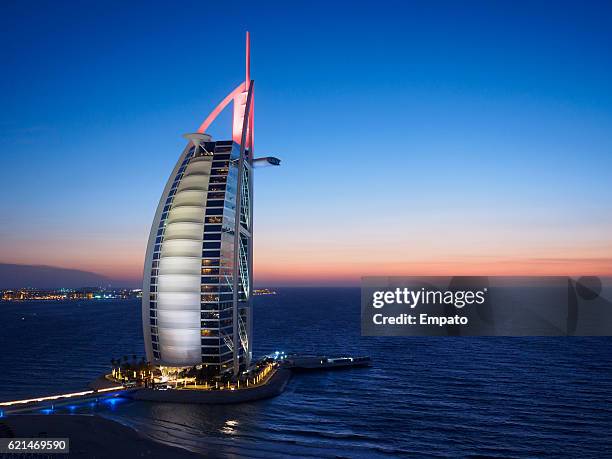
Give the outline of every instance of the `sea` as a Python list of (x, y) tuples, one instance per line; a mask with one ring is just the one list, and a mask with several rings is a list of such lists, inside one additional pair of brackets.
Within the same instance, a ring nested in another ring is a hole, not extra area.
[[(338, 355), (370, 355), (374, 366), (367, 368), (295, 374), (284, 393), (275, 398), (252, 403), (223, 406), (164, 404), (123, 400), (66, 407), (54, 412), (81, 414), (97, 414), (127, 425), (155, 441), (220, 458), (252, 457), (259, 458), (295, 457), (334, 458), (451, 457), (501, 457), (506, 458), (559, 457), (612, 458), (612, 337), (539, 337), (523, 338), (483, 337), (360, 337), (360, 291), (356, 288), (279, 288), (276, 295), (254, 297), (254, 355), (259, 356), (277, 351)], [(143, 355), (140, 303), (135, 300), (74, 301), (0, 303), (0, 401), (80, 390), (110, 367), (110, 359)]]

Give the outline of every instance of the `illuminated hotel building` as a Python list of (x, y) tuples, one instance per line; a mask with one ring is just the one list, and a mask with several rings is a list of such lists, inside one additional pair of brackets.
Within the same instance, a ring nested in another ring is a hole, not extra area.
[[(213, 111), (205, 120), (196, 133), (184, 135), (189, 140), (165, 185), (152, 225), (145, 258), (142, 305), (143, 327), (147, 359), (157, 366), (183, 367), (204, 364), (218, 374), (229, 372), (236, 374), (249, 365), (252, 355), (252, 226), (253, 167), (258, 164), (278, 165), (280, 161), (273, 157), (253, 159), (253, 97), (254, 81), (250, 79), (250, 56), (249, 37), (247, 32), (246, 77)], [(214, 141), (206, 131), (219, 113), (233, 102), (232, 139)]]

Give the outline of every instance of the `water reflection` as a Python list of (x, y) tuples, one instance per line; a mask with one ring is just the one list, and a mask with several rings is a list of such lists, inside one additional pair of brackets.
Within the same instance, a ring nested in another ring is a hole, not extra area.
[(222, 428), (220, 432), (227, 435), (233, 435), (237, 433), (237, 430), (233, 428), (237, 426), (238, 426), (239, 422), (236, 420), (227, 420), (225, 423), (224, 427)]
[(178, 446), (203, 453), (212, 453), (219, 456), (219, 447), (223, 447), (223, 453), (232, 456), (234, 447), (238, 447), (237, 441), (251, 439), (259, 431), (266, 430), (262, 427), (266, 422), (263, 415), (271, 401), (233, 405), (196, 405), (143, 402), (130, 401), (120, 408), (115, 410), (98, 407), (98, 414), (134, 428), (144, 435), (172, 446)]

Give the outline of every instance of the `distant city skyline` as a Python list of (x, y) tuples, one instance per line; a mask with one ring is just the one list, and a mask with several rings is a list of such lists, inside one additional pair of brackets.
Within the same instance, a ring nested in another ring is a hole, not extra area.
[[(262, 169), (256, 178), (254, 236), (254, 285), (358, 285), (360, 277), (370, 275), (612, 275), (612, 137), (612, 31), (609, 27), (612, 5), (605, 2), (556, 4), (384, 2), (373, 5), (322, 3), (219, 6), (184, 2), (179, 7), (161, 4), (68, 4), (45, 2), (33, 6), (11, 2), (1, 5), (4, 70), (0, 76), (0, 154), (1, 184), (0, 263), (50, 266), (94, 272), (122, 286), (140, 286), (147, 238), (157, 201), (178, 154), (186, 145), (183, 133), (192, 132), (241, 75), (244, 31), (252, 32), (253, 73), (257, 83), (256, 156), (282, 155), (283, 174)], [(223, 114), (212, 134), (222, 141), (230, 131), (230, 114)], [(228, 62), (209, 73), (206, 63)]]

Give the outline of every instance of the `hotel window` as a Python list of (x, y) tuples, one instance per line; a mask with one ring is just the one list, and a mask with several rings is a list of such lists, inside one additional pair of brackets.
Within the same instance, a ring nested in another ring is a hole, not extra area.
[(212, 216), (206, 218), (206, 224), (211, 223), (215, 224), (222, 223), (223, 219), (222, 217)]
[(204, 230), (206, 232), (221, 232), (222, 226), (223, 225), (205, 225)]
[(201, 279), (201, 283), (204, 284), (218, 284), (219, 282), (219, 277), (202, 277)]
[(213, 207), (223, 207), (224, 205), (224, 201), (222, 200), (208, 200), (206, 205), (210, 208)]
[(203, 257), (212, 258), (216, 257), (216, 258), (220, 257), (220, 251), (203, 251), (202, 255)]
[(220, 313), (211, 311), (212, 312), (201, 312), (201, 319), (204, 320), (216, 320), (219, 318), (219, 314)]
[(210, 329), (202, 329), (201, 332), (201, 336), (204, 337), (217, 337), (219, 336), (219, 332), (218, 330)]
[(203, 249), (220, 249), (220, 242), (204, 242), (203, 245)]
[(219, 301), (219, 297), (216, 295), (206, 294), (208, 295), (202, 295), (201, 301), (204, 302), (217, 302)]

